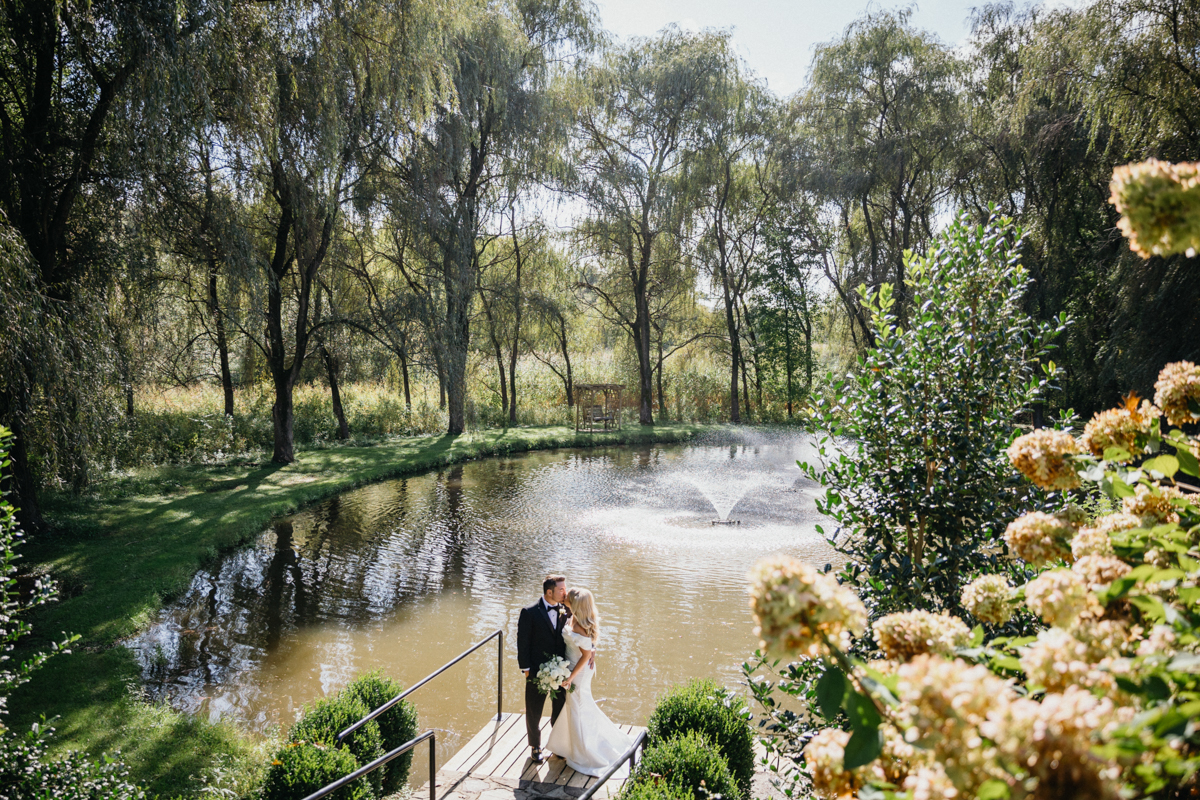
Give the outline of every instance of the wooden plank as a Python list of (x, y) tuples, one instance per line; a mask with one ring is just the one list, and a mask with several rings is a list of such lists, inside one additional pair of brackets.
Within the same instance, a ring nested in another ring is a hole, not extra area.
[(523, 733), (523, 726), (518, 724), (523, 721), (522, 717), (515, 715), (510, 715), (493, 734), (485, 737), (478, 749), (464, 757), (460, 763), (462, 768), (455, 771), (471, 773), (479, 772), (481, 765), (499, 749), (510, 747), (509, 740), (513, 729), (519, 727)]
[(580, 772), (575, 772), (565, 783), (566, 786), (574, 788), (582, 788), (586, 787), (587, 783), (591, 776), (585, 774)]
[(511, 755), (516, 748), (526, 746), (526, 732), (523, 725), (514, 725), (506, 730), (502, 739), (482, 758), (471, 768), (471, 773), (483, 776), (492, 776), (497, 767)]
[(500, 721), (491, 721), (478, 731), (472, 739), (459, 749), (457, 753), (443, 765), (442, 769), (455, 772), (467, 772), (465, 765), (471, 757), (490, 741), (495, 739), (506, 725), (511, 724), (511, 714), (504, 714)]
[[(527, 740), (524, 736), (522, 746), (515, 748), (509, 756), (493, 771), (495, 775), (515, 780), (520, 780), (527, 766), (533, 764), (528, 746)], [(550, 728), (549, 717), (543, 717), (541, 723), (541, 740), (544, 746), (549, 736)]]
[(516, 730), (519, 736), (524, 731), (523, 718), (517, 715), (512, 715), (511, 719), (506, 720), (502, 727), (496, 731), (494, 736), (485, 740), (484, 745), (466, 760), (462, 771), (470, 773), (477, 772), (481, 763), (497, 751), (508, 747), (507, 742)]

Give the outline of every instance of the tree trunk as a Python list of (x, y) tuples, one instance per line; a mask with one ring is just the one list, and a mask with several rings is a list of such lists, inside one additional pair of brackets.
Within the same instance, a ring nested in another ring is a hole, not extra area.
[(234, 413), (234, 404), (233, 381), (230, 367), (228, 343), (223, 317), (218, 300), (218, 270), (216, 257), (209, 257), (208, 301), (209, 311), (213, 318), (216, 336), (216, 343), (218, 352), (224, 401), (224, 414), (231, 417)]
[(439, 389), (439, 410), (445, 410), (447, 406), (447, 399), (445, 371), (442, 358), (435, 348), (434, 357)]
[(569, 408), (574, 406), (572, 369), (569, 355), (569, 351), (567, 329), (565, 317), (561, 316), (558, 317), (559, 325), (559, 332), (557, 337), (559, 341), (560, 349), (564, 359), (565, 367), (565, 376), (563, 376), (566, 396), (566, 401)]
[(787, 415), (790, 420), (793, 415), (793, 380), (792, 349), (790, 331), (790, 313), (785, 306), (784, 312), (785, 356), (786, 392), (787, 396), (786, 401)]
[(405, 348), (401, 348), (399, 354), (406, 409), (411, 412), (412, 407), (410, 389), (410, 380), (407, 356)]
[(276, 398), (272, 408), (273, 430), (273, 439), (274, 443), (272, 461), (278, 464), (289, 464), (295, 461), (294, 444), (294, 414), (291, 378), (285, 376), (274, 380)]
[(747, 371), (744, 357), (741, 362), (741, 377), (744, 403), (747, 419), (752, 419), (750, 399), (748, 388)]
[(490, 337), (493, 347), (498, 368), (499, 388), (499, 393), (502, 404), (502, 414), (507, 420), (509, 409), (509, 398), (506, 377), (506, 371), (504, 361), (502, 348), (493, 328)]
[(519, 239), (516, 231), (515, 208), (512, 208), (512, 230), (515, 261), (514, 294), (514, 323), (511, 353), (509, 365), (509, 382), (510, 400), (508, 404), (509, 416), (509, 422), (514, 426), (517, 422), (517, 386), (516, 369), (519, 351), (520, 333), (522, 318), (522, 298), (521, 285), (523, 262)]
[(639, 370), (639, 422), (643, 425), (653, 425), (653, 369), (650, 357), (650, 316), (648, 299), (644, 282), (636, 287), (635, 303), (636, 311), (634, 330)]
[(22, 530), (29, 534), (42, 533), (47, 527), (41, 508), (37, 488), (37, 482), (30, 464), (24, 426), (19, 413), (13, 415), (10, 425), (14, 438), (10, 452), (10, 471), (5, 482), (9, 500), (16, 509), (17, 520)]
[(333, 410), (338, 424), (337, 440), (349, 440), (349, 430), (341, 398), (338, 379), (339, 365), (338, 360), (322, 342), (320, 349), (321, 355), (325, 364), (330, 387)]
[(658, 342), (657, 353), (658, 357), (657, 364), (657, 389), (659, 401), (659, 407), (660, 419), (664, 421), (669, 421), (669, 415), (667, 407), (663, 381), (664, 361), (662, 339), (660, 335)]

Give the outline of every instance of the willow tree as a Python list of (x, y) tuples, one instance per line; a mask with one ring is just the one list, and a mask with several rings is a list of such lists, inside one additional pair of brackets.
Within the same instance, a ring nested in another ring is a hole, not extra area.
[(742, 336), (746, 296), (751, 287), (753, 270), (764, 249), (764, 234), (773, 215), (775, 200), (772, 171), (772, 149), (768, 146), (775, 111), (767, 93), (735, 59), (730, 58), (715, 84), (716, 100), (711, 107), (715, 113), (701, 127), (699, 158), (692, 172), (697, 189), (700, 261), (720, 299), (730, 350), (729, 421), (741, 422), (741, 409), (738, 397), (739, 370), (743, 367)]
[(316, 4), (288, 2), (246, 8), (230, 29), (237, 53), (228, 77), (234, 88), (221, 96), (220, 116), (227, 119), (227, 164), (237, 196), (246, 198), (249, 228), (257, 233), (256, 247), (244, 269), (256, 280), (258, 311), (241, 330), (263, 353), (273, 382), (273, 462), (289, 463), (295, 459), (293, 391), (311, 349), (319, 344), (320, 329), (339, 322), (314, 307), (315, 293), (334, 264), (329, 257), (344, 209), (369, 187), (381, 159), (439, 97), (435, 84), (440, 70), (440, 6), (429, 3), (330, 0)]
[[(37, 492), (41, 481), (63, 470), (76, 486), (86, 479), (86, 443), (93, 424), (90, 411), (100, 400), (96, 386), (103, 359), (97, 349), (108, 266), (101, 253), (111, 241), (106, 227), (115, 215), (130, 172), (130, 154), (140, 152), (154, 137), (121, 141), (129, 133), (145, 133), (134, 122), (164, 104), (167, 67), (177, 50), (202, 27), (210, 11), (197, 1), (168, 6), (147, 0), (78, 2), (59, 0), (11, 0), (0, 9), (0, 212), (18, 234), (32, 270), (26, 303), (38, 309), (37, 326), (54, 334), (26, 339), (47, 349), (27, 353), (0, 381), (0, 420), (13, 430), (11, 497), (26, 531), (43, 528)], [(31, 439), (44, 445), (36, 460), (31, 453)], [(121, 115), (126, 124), (112, 124)]]
[(572, 189), (587, 204), (587, 214), (578, 233), (596, 258), (583, 283), (598, 304), (630, 336), (636, 352), (639, 375), (639, 422), (653, 425), (653, 384), (655, 364), (651, 357), (654, 293), (672, 289), (671, 274), (684, 275), (677, 262), (682, 248), (665, 240), (677, 239), (696, 202), (688, 186), (687, 167), (701, 147), (700, 128), (717, 101), (716, 85), (727, 64), (729, 47), (727, 34), (708, 32), (692, 35), (670, 26), (654, 39), (637, 39), (608, 53), (587, 77), (588, 100), (579, 115), (579, 143)]
[(862, 283), (874, 289), (886, 282), (897, 286), (899, 318), (904, 321), (908, 302), (904, 271), (904, 252), (922, 251), (933, 236), (935, 215), (958, 185), (956, 150), (962, 146), (965, 129), (963, 100), (959, 97), (964, 67), (950, 49), (908, 23), (909, 12), (871, 12), (849, 26), (841, 38), (818, 49), (808, 87), (794, 99), (794, 113), (803, 130), (806, 188), (820, 197), (829, 217), (837, 220), (840, 270), (827, 275), (868, 344), (873, 343), (873, 329), (853, 289)]
[(405, 274), (431, 315), (427, 327), (444, 374), (448, 403), (448, 432), (453, 435), (465, 431), (467, 358), (485, 227), (514, 191), (551, 172), (569, 120), (563, 95), (556, 88), (561, 65), (577, 50), (591, 47), (595, 22), (591, 5), (579, 0), (518, 0), (461, 8), (450, 38), (454, 61), (450, 68), (456, 102), (441, 106), (431, 124), (412, 128), (410, 148), (398, 154), (390, 226), (418, 228), (411, 240), (422, 257), (404, 260)]

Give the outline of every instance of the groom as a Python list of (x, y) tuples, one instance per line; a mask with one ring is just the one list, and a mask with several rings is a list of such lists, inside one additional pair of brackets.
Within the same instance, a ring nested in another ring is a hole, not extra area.
[[(562, 633), (571, 613), (563, 603), (566, 597), (565, 577), (560, 575), (547, 575), (543, 582), (543, 596), (535, 603), (522, 609), (519, 616), (517, 636), (518, 664), (526, 679), (525, 695), (528, 739), (534, 763), (544, 763), (541, 747), (540, 723), (546, 696), (539, 688), (536, 680), (538, 668), (555, 656), (565, 658), (566, 646)], [(566, 692), (560, 692), (552, 699), (551, 724), (556, 721), (566, 702)]]

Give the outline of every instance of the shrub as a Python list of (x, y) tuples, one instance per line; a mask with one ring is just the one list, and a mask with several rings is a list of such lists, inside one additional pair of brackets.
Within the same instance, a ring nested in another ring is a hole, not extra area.
[[(359, 768), (361, 765), (349, 749), (300, 741), (291, 743), (281, 748), (267, 774), (262, 791), (262, 800), (299, 800)], [(362, 778), (329, 796), (338, 800), (373, 800), (377, 794), (367, 778)]]
[[(289, 732), (288, 739), (292, 742), (310, 742), (328, 746), (333, 749), (347, 749), (362, 766), (379, 757), (383, 752), (380, 728), (374, 720), (367, 723), (356, 731), (339, 746), (336, 739), (337, 734), (367, 714), (368, 710), (361, 699), (346, 692), (341, 692), (331, 697), (319, 700), (310, 707), (306, 707), (301, 718)], [(376, 792), (381, 791), (383, 775), (379, 769), (367, 776)]]
[[(99, 761), (92, 761), (79, 752), (69, 752), (54, 761), (49, 759), (47, 741), (54, 729), (35, 724), (25, 735), (18, 735), (0, 725), (0, 797), (22, 800), (26, 798), (62, 798), (66, 800), (139, 800), (146, 797), (145, 791), (127, 780), (128, 770), (117, 756), (103, 755)], [(36, 581), (30, 593), (23, 596), (17, 585), (16, 548), (22, 538), (12, 505), (0, 493), (0, 651), (9, 653), (31, 627), (17, 616), (56, 597), (54, 586), (40, 580)], [(5, 707), (8, 693), (29, 680), (30, 675), (52, 654), (62, 652), (80, 637), (71, 636), (52, 644), (50, 653), (36, 652), (21, 661), (14, 661), (10, 655), (0, 659), (0, 714)], [(0, 424), (0, 471), (9, 466), (8, 455), (12, 440), (10, 431)], [(0, 486), (7, 476), (0, 473)]]
[(651, 777), (641, 781), (631, 781), (626, 784), (620, 796), (621, 800), (695, 800), (695, 795), (685, 787), (674, 785), (661, 778)]
[(1031, 279), (1017, 260), (1023, 234), (1006, 218), (973, 228), (962, 217), (941, 234), (926, 255), (905, 254), (905, 286), (882, 285), (877, 292), (862, 291), (862, 301), (871, 318), (873, 347), (865, 352), (854, 374), (834, 386), (833, 398), (815, 405), (816, 426), (830, 432), (819, 448), (823, 465), (801, 464), (807, 475), (827, 489), (817, 509), (834, 521), (842, 532), (833, 546), (849, 558), (842, 579), (857, 588), (874, 618), (895, 611), (915, 609), (961, 613), (960, 596), (963, 584), (974, 576), (1008, 571), (1000, 538), (1006, 526), (1026, 505), (1031, 492), (1010, 470), (1004, 452), (1015, 436), (1017, 418), (1030, 412), (1050, 384), (1052, 361), (1044, 375), (1037, 365), (1067, 322), (1039, 323), (1021, 310)]
[(723, 755), (702, 733), (691, 731), (657, 743), (647, 748), (631, 781), (635, 784), (664, 781), (676, 792), (689, 792), (696, 797), (719, 796), (728, 800), (741, 800), (743, 795)]
[(698, 732), (719, 749), (744, 795), (749, 793), (754, 770), (753, 736), (749, 721), (749, 712), (744, 702), (710, 679), (695, 679), (685, 685), (675, 687), (659, 701), (647, 725), (649, 741), (654, 744), (691, 732)]
[[(418, 718), (415, 706), (407, 701), (402, 701), (376, 719), (382, 739), (382, 747), (385, 752), (396, 748), (414, 738), (418, 731)], [(375, 671), (360, 676), (347, 686), (344, 693), (360, 700), (369, 711), (377, 708), (403, 691), (403, 685)], [(392, 792), (398, 789), (407, 781), (413, 758), (412, 750), (386, 765), (383, 778), (385, 791)]]

